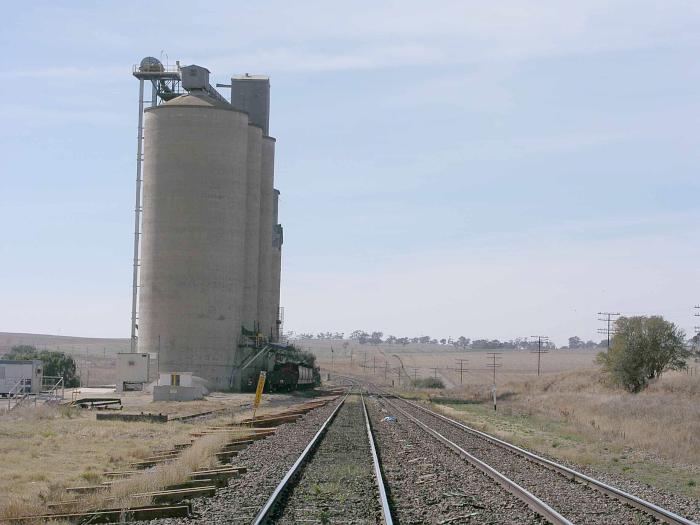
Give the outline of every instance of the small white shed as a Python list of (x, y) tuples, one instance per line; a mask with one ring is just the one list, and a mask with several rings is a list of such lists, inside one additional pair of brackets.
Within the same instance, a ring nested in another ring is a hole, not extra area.
[[(11, 392), (15, 394), (20, 392), (37, 394), (41, 391), (43, 379), (43, 363), (39, 360), (0, 360), (0, 395), (6, 396)], [(21, 385), (17, 384), (22, 381)]]
[(143, 390), (143, 385), (149, 382), (150, 364), (150, 355), (147, 353), (117, 353), (117, 379), (116, 388), (117, 392), (136, 390)]

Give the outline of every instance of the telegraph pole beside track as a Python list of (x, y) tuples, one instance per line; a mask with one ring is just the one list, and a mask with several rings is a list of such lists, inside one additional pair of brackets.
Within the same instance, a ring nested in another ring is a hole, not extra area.
[(542, 336), (536, 335), (538, 336), (530, 336), (533, 338), (537, 338), (538, 342), (538, 349), (535, 351), (531, 351), (531, 353), (537, 353), (538, 355), (537, 373), (538, 377), (540, 376), (541, 366), (541, 353), (546, 353), (549, 351), (545, 348), (543, 351), (542, 346), (543, 340), (547, 340), (549, 338), (546, 336)]
[(499, 361), (502, 357), (502, 353), (498, 352), (490, 352), (486, 354), (491, 362), (486, 365), (487, 368), (491, 368), (493, 371), (493, 376), (492, 391), (494, 411), (498, 410), (497, 409), (496, 382), (496, 369), (502, 367), (502, 363)]

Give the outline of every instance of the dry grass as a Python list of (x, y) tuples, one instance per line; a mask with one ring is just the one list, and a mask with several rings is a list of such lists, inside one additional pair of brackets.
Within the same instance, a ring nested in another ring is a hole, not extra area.
[(0, 494), (0, 517), (10, 517), (44, 512), (46, 502), (65, 499), (64, 489), (69, 486), (92, 485), (102, 482), (104, 471), (127, 469), (127, 464), (148, 456), (154, 447), (171, 448), (176, 443), (186, 441), (192, 426), (180, 423), (157, 424), (153, 423), (128, 423), (96, 421), (93, 414), (75, 409), (42, 406), (20, 409), (0, 416), (0, 457), (12, 459), (2, 463), (3, 490)]
[(534, 414), (565, 423), (592, 439), (599, 439), (651, 453), (680, 464), (700, 465), (700, 381), (697, 377), (678, 373), (668, 374), (641, 393), (633, 394), (610, 388), (603, 384), (597, 371), (587, 370), (558, 374), (554, 376), (519, 383), (513, 382), (504, 385), (503, 391), (511, 391), (517, 394), (512, 400), (503, 403), (504, 408), (508, 408), (514, 413)]

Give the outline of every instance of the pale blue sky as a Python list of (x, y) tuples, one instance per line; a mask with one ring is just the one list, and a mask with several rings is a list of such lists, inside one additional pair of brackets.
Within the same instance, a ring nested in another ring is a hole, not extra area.
[(700, 301), (698, 286), (698, 175), (700, 118), (700, 4), (694, 1), (360, 2), (209, 2), (205, 4), (172, 1), (152, 2), (23, 2), (5, 6), (1, 35), (0, 112), (4, 124), (0, 132), (0, 330), (95, 336), (129, 336), (137, 81), (130, 75), (132, 65), (147, 55), (207, 66), (218, 83), (239, 72), (270, 74), (272, 87), (271, 134), (278, 138), (276, 170), (285, 235), (282, 302), (287, 309), (287, 329), (302, 331), (382, 330), (392, 334), (503, 338), (549, 333), (559, 345), (570, 335), (595, 338), (597, 310), (662, 314), (689, 330), (693, 325), (692, 306)]

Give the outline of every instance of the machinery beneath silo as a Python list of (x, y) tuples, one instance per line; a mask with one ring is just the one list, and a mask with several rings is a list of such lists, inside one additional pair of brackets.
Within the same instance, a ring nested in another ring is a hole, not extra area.
[[(269, 136), (269, 78), (246, 75), (231, 78), (231, 102), (210, 86), (208, 69), (195, 65), (170, 67), (149, 56), (132, 71), (140, 83), (132, 322), (132, 351), (158, 353), (160, 373), (191, 372), (196, 380), (209, 389), (239, 391), (250, 375), (269, 368), (271, 353), (281, 347), (279, 311), (282, 229), (278, 221), (278, 191), (274, 187), (274, 161), (275, 139)], [(150, 107), (145, 108), (144, 93), (146, 84), (152, 84)]]

